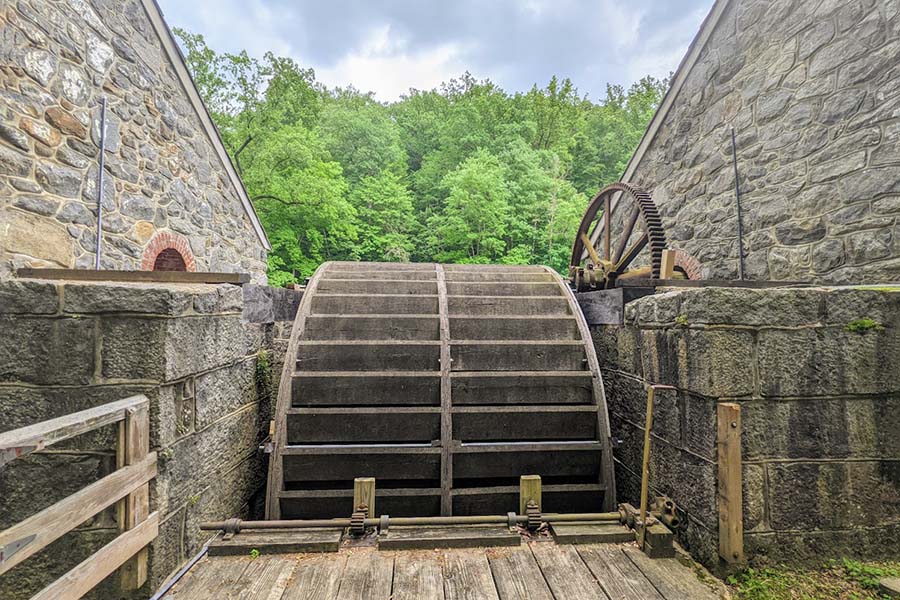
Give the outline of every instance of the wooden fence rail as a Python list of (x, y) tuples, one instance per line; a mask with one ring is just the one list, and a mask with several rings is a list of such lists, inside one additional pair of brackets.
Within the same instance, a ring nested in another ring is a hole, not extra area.
[(149, 401), (146, 396), (139, 395), (0, 434), (0, 466), (14, 459), (78, 435), (112, 423), (119, 422), (119, 437), (117, 453), (117, 470), (10, 528), (0, 532), (0, 576), (100, 512), (115, 504), (122, 534), (40, 592), (35, 598), (46, 599), (60, 599), (79, 598), (105, 578), (121, 567), (122, 586), (126, 591), (142, 587), (147, 578), (147, 546), (158, 534), (158, 513), (149, 514), (149, 481), (157, 476), (157, 455), (149, 451)]

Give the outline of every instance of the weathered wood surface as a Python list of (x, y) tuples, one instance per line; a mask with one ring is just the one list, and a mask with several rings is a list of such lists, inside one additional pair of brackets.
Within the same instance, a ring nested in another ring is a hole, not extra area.
[[(139, 464), (148, 457), (150, 430), (148, 402), (125, 410), (125, 419), (120, 424), (119, 430), (120, 438), (117, 449), (117, 464), (118, 468)], [(121, 501), (117, 512), (120, 531), (124, 532), (132, 529), (148, 518), (150, 512), (149, 497), (149, 482), (145, 482), (132, 491)], [(148, 575), (148, 548), (144, 547), (123, 565), (120, 571), (122, 589), (127, 590), (137, 590), (146, 582)]]
[(151, 453), (138, 463), (119, 469), (38, 513), (0, 533), (0, 548), (8, 546), (18, 541), (32, 539), (26, 545), (0, 563), (0, 574), (4, 573), (98, 513), (155, 477), (157, 472), (156, 453)]
[(319, 600), (331, 598), (336, 598), (347, 559), (346, 555), (315, 555), (299, 559), (295, 568), (294, 574), (283, 595), (284, 600)]
[(450, 526), (448, 527), (392, 527), (387, 534), (379, 538), (379, 548), (386, 550), (402, 550), (448, 548), (465, 548), (489, 546), (518, 546), (521, 542), (521, 536), (517, 533), (510, 531), (508, 527), (492, 526)]
[(81, 434), (124, 419), (127, 410), (148, 404), (148, 398), (142, 394), (130, 397), (18, 429), (0, 433), (0, 466), (16, 457), (45, 448), (51, 445)]
[(395, 559), (393, 577), (392, 600), (443, 600), (444, 596), (443, 576), (440, 561), (440, 555), (436, 552), (421, 552), (419, 553), (398, 553)]
[(120, 535), (37, 594), (31, 600), (59, 600), (80, 598), (111, 574), (138, 551), (144, 548), (158, 536), (159, 514), (154, 512), (145, 520), (131, 530)]
[(490, 565), (500, 600), (553, 600), (553, 596), (529, 547), (509, 551), (493, 550), (487, 552)]
[(620, 543), (634, 541), (634, 533), (627, 526), (611, 523), (553, 523), (551, 527), (554, 538), (560, 544), (587, 544), (610, 543)]
[(623, 552), (619, 547), (608, 545), (597, 545), (579, 549), (579, 554), (611, 600), (663, 600), (663, 598), (652, 584)]
[(536, 560), (555, 598), (564, 598), (568, 600), (594, 600), (606, 598), (592, 574), (573, 546), (559, 546), (547, 543), (534, 543), (532, 549)]
[(342, 533), (341, 529), (306, 529), (297, 531), (281, 530), (252, 530), (242, 531), (230, 539), (218, 539), (210, 543), (208, 551), (210, 556), (247, 556), (254, 548), (261, 554), (276, 554), (310, 552), (338, 552)]
[(718, 461), (717, 491), (719, 526), (719, 554), (722, 559), (731, 564), (743, 561), (743, 522), (741, 433), (742, 429), (740, 404), (732, 403), (719, 403), (717, 409), (717, 457)]
[(654, 559), (650, 558), (636, 548), (627, 547), (623, 549), (627, 556), (660, 593), (666, 599), (717, 600), (717, 595), (711, 589), (702, 583), (683, 565), (676, 558)]
[(393, 556), (381, 553), (373, 549), (359, 549), (351, 551), (344, 569), (338, 595), (341, 600), (386, 600), (390, 598), (393, 574)]
[(599, 600), (715, 600), (719, 594), (699, 581), (692, 570), (675, 559), (650, 560), (633, 545), (600, 544), (596, 545), (561, 546), (545, 541), (514, 548), (484, 548), (441, 550), (381, 551), (371, 548), (346, 548), (337, 553), (248, 557), (210, 557), (199, 561), (165, 597), (172, 600), (210, 600), (222, 598), (263, 598), (273, 600), (328, 600), (354, 598), (404, 600), (496, 600), (566, 600), (587, 598)]
[(469, 552), (462, 550), (456, 550), (445, 553), (444, 579), (445, 599), (450, 600), (499, 600), (489, 563), (483, 551)]
[(207, 284), (242, 284), (249, 283), (251, 277), (246, 273), (155, 271), (99, 270), (43, 268), (19, 268), (16, 273), (19, 278), (84, 281), (143, 282)]

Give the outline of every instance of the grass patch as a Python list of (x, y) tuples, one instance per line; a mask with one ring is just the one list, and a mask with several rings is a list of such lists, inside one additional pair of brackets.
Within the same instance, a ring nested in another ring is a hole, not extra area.
[(884, 577), (900, 577), (900, 562), (876, 563), (844, 559), (840, 561), (831, 561), (818, 569), (779, 567), (756, 569), (750, 569), (729, 578), (728, 582), (734, 590), (736, 600), (881, 600), (886, 597), (878, 593), (878, 580)]
[(870, 330), (883, 330), (884, 326), (880, 323), (870, 318), (862, 318), (849, 322), (846, 327), (846, 330), (850, 332), (863, 333)]

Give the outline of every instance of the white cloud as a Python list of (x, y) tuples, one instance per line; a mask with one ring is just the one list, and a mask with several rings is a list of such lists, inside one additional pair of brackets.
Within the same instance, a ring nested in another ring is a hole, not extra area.
[(418, 52), (411, 52), (405, 39), (396, 34), (388, 24), (373, 28), (359, 48), (352, 50), (333, 65), (316, 69), (317, 79), (331, 87), (352, 85), (362, 91), (375, 91), (378, 99), (384, 101), (396, 100), (411, 88), (430, 89), (465, 71), (465, 66), (461, 58), (463, 50), (459, 43), (444, 44), (428, 48)]

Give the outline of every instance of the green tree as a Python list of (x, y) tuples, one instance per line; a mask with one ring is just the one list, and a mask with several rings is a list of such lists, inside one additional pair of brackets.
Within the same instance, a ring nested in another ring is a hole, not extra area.
[(359, 234), (358, 255), (361, 260), (374, 261), (394, 261), (405, 262), (411, 259), (414, 246), (411, 236), (417, 224), (414, 213), (412, 195), (401, 177), (389, 170), (384, 170), (380, 175), (363, 177), (354, 188), (350, 199), (357, 213), (359, 222)]

